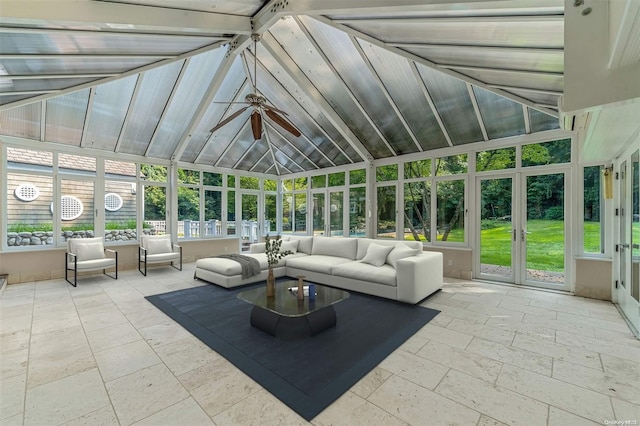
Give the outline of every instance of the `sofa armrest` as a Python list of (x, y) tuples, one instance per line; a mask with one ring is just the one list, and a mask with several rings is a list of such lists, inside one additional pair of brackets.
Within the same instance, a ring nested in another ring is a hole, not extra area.
[(443, 284), (443, 257), (442, 253), (436, 252), (423, 252), (417, 255), (398, 260), (396, 272), (398, 300), (403, 302), (415, 304), (427, 297), (429, 295), (442, 288)]

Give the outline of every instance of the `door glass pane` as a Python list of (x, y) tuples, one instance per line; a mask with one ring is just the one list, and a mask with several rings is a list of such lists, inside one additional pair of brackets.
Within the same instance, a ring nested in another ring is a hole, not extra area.
[(277, 228), (276, 226), (277, 222), (277, 196), (274, 194), (265, 194), (264, 198), (265, 200), (265, 220), (263, 233), (266, 235), (268, 234), (275, 233)]
[(343, 237), (343, 192), (334, 192), (330, 193), (330, 236), (335, 237)]
[[(235, 191), (228, 191), (227, 196), (227, 224), (226, 235), (236, 235), (235, 206)], [(235, 185), (235, 177), (233, 177), (233, 185)]]
[(249, 245), (258, 242), (258, 237), (259, 233), (257, 216), (258, 200), (258, 196), (254, 194), (242, 194), (242, 216), (241, 233), (242, 247), (243, 251), (249, 250)]
[(314, 193), (313, 196), (313, 235), (315, 236), (324, 235), (325, 227), (325, 193)]
[(366, 234), (366, 217), (365, 213), (366, 209), (366, 188), (362, 187), (357, 188), (351, 188), (349, 194), (349, 237), (364, 237)]
[(441, 181), (436, 183), (437, 197), (437, 240), (444, 242), (464, 242), (465, 238), (464, 225), (464, 180), (456, 180), (452, 181)]
[(221, 236), (222, 202), (222, 191), (204, 191), (205, 197), (204, 204), (205, 202), (205, 214), (204, 218), (205, 222), (205, 236)]
[(563, 284), (565, 280), (565, 235), (564, 212), (564, 197), (565, 179), (563, 173), (536, 176), (527, 176), (527, 226), (520, 231), (526, 242), (526, 280), (557, 284)]
[(94, 238), (94, 183), (89, 181), (65, 180), (61, 182), (60, 212), (62, 235), (62, 242), (70, 238)]
[(306, 235), (306, 223), (307, 211), (306, 194), (302, 193), (297, 193), (299, 194), (294, 194), (294, 208), (295, 224), (294, 233)]
[(105, 238), (106, 242), (117, 241), (137, 240), (137, 218), (136, 199), (135, 182), (113, 181), (105, 181)]
[(431, 182), (422, 181), (420, 182), (405, 183), (404, 188), (404, 198), (405, 202), (404, 211), (404, 240), (427, 241), (431, 241), (430, 228), (430, 222), (431, 218), (430, 211)]
[(283, 193), (282, 210), (282, 233), (291, 233), (293, 230), (293, 211), (292, 207), (293, 199), (293, 193)]
[(381, 186), (377, 188), (377, 219), (377, 238), (383, 238), (396, 239), (396, 186)]
[(590, 166), (584, 168), (584, 206), (583, 229), (583, 251), (586, 253), (604, 253), (604, 227), (602, 226), (604, 213), (604, 200), (601, 192), (602, 180), (604, 166)]
[(631, 296), (635, 301), (639, 301), (640, 286), (640, 192), (640, 174), (639, 153), (637, 150), (632, 157), (632, 217), (632, 236), (631, 234), (632, 259)]
[(622, 287), (626, 289), (627, 271), (627, 257), (624, 246), (627, 242), (627, 224), (625, 220), (625, 208), (627, 200), (627, 187), (626, 183), (627, 163), (626, 161), (621, 164), (620, 179), (620, 206), (624, 206), (620, 210), (621, 214), (620, 215), (620, 257), (619, 255), (620, 263), (620, 283)]
[(200, 221), (199, 217), (200, 207), (200, 203), (199, 190), (196, 188), (178, 187), (178, 237), (189, 238), (196, 238), (200, 236)]
[(512, 224), (512, 178), (500, 178), (496, 179), (487, 179), (480, 182), (481, 199), (480, 222), (480, 255), (481, 273), (496, 276), (502, 278), (512, 278), (512, 243), (513, 239)]
[(543, 143), (531, 144), (522, 146), (522, 167), (566, 163), (571, 162), (571, 138)]
[(164, 187), (147, 185), (143, 187), (144, 199), (144, 208), (143, 217), (145, 225), (145, 229), (150, 229), (149, 233), (153, 235), (164, 235), (166, 232), (166, 188)]

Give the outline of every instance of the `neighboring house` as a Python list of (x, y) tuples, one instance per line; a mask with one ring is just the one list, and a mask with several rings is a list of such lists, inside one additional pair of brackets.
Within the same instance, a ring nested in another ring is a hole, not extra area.
[[(20, 175), (19, 170), (27, 172), (40, 171), (51, 171), (53, 160), (52, 154), (48, 152), (7, 147), (7, 161), (11, 171), (7, 176), (8, 185), (7, 216), (9, 226), (18, 224), (33, 225), (41, 225), (53, 222), (52, 205), (53, 201), (53, 182), (51, 176), (30, 174)], [(95, 159), (67, 154), (59, 154), (59, 162), (60, 171), (69, 172), (69, 179), (61, 180), (62, 228), (86, 225), (88, 229), (93, 229), (94, 193), (94, 182), (90, 180), (82, 180), (82, 176), (90, 176), (95, 173)], [(123, 223), (136, 218), (136, 188), (135, 183), (136, 169), (135, 164), (130, 163), (105, 160), (105, 223)]]

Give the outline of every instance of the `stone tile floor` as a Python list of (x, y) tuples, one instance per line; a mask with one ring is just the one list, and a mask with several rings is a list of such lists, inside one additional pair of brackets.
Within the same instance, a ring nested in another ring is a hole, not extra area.
[[(499, 425), (504, 424), (541, 425), (573, 425), (610, 424), (615, 420), (640, 424), (640, 342), (634, 338), (613, 304), (548, 292), (446, 278), (445, 288), (423, 304), (443, 312), (310, 423), (317, 425)], [(134, 271), (123, 271), (117, 281), (101, 276), (83, 277), (75, 289), (62, 280), (9, 285), (0, 299), (0, 425), (186, 425), (307, 424), (297, 414), (146, 301), (143, 296), (206, 284), (193, 280), (193, 263), (180, 272), (164, 267), (152, 269), (147, 278)]]

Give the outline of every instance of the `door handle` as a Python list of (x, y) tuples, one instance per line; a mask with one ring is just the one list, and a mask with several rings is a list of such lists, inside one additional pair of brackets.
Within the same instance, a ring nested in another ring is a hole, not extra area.
[(526, 238), (526, 234), (528, 234), (532, 233), (527, 231), (523, 229), (521, 231), (521, 239), (523, 242)]

